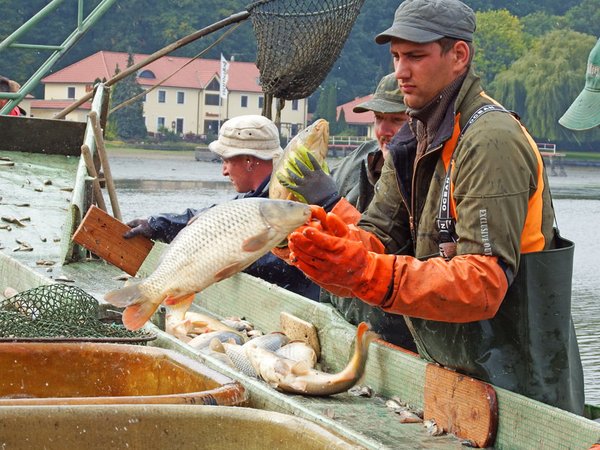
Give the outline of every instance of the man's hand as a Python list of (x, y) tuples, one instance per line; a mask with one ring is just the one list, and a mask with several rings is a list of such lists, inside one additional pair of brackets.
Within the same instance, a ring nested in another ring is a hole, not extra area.
[(129, 239), (139, 235), (141, 235), (148, 238), (152, 238), (154, 233), (154, 229), (149, 225), (149, 221), (146, 219), (134, 219), (126, 224), (132, 229), (123, 234), (124, 239)]
[(375, 305), (381, 304), (386, 297), (392, 279), (394, 256), (375, 253), (368, 250), (363, 241), (357, 240), (346, 224), (331, 213), (320, 220), (320, 226), (305, 226), (290, 234), (288, 239), (290, 252), (289, 257), (291, 264), (302, 270), (308, 277), (321, 286), (337, 295), (346, 297), (355, 296)]
[(305, 203), (319, 205), (330, 209), (340, 198), (337, 186), (334, 180), (328, 173), (326, 164), (325, 169), (321, 166), (312, 152), (305, 147), (299, 147), (292, 158), (278, 171), (276, 172), (276, 176), (280, 183), (294, 194), (298, 200)]

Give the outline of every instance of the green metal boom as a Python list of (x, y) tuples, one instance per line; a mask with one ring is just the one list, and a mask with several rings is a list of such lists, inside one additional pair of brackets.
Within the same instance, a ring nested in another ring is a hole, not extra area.
[(41, 20), (56, 10), (65, 0), (51, 0), (48, 4), (11, 34), (0, 42), (0, 53), (9, 48), (19, 48), (23, 49), (52, 51), (49, 57), (21, 87), (17, 93), (0, 92), (0, 99), (10, 99), (0, 110), (0, 115), (6, 114), (19, 104), (23, 98), (31, 92), (59, 59), (64, 54), (100, 19), (116, 0), (100, 0), (97, 6), (91, 11), (87, 17), (83, 18), (84, 0), (67, 0), (76, 1), (78, 10), (76, 28), (62, 43), (57, 45), (39, 44), (24, 44), (17, 41), (26, 34)]

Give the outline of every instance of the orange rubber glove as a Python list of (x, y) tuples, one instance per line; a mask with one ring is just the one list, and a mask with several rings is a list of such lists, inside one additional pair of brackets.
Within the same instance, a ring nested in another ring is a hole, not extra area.
[(310, 224), (299, 229), (291, 234), (288, 239), (290, 251), (289, 257), (291, 264), (299, 268), (313, 281), (336, 295), (344, 297), (358, 297), (370, 303), (379, 304), (384, 301), (391, 287), (395, 256), (376, 253), (368, 250), (370, 246), (377, 247), (377, 250), (383, 251), (383, 245), (372, 235), (352, 226), (348, 226), (334, 214), (330, 213), (323, 217), (324, 211), (312, 211), (318, 219), (319, 227)]

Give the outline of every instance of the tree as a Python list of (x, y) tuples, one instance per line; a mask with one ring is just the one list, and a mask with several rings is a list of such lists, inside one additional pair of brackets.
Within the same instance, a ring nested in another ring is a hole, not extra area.
[(475, 49), (474, 68), (481, 77), (485, 86), (492, 82), (496, 75), (507, 68), (524, 53), (525, 47), (522, 26), (518, 18), (512, 15), (506, 10), (494, 10), (489, 12), (476, 13), (477, 29), (474, 38)]
[(323, 89), (318, 102), (316, 110), (313, 117), (314, 119), (323, 118), (329, 122), (332, 134), (334, 133), (335, 126), (337, 119), (337, 89), (336, 85), (332, 83), (328, 83)]
[[(143, 105), (140, 99), (130, 104), (123, 107), (111, 114), (109, 118), (111, 127), (118, 137), (126, 140), (131, 139), (138, 139), (145, 138), (147, 134), (147, 130), (144, 122), (143, 111)], [(131, 74), (116, 84), (111, 93), (111, 108), (117, 106), (142, 92), (142, 88), (136, 81), (135, 74)], [(127, 67), (131, 67), (134, 63), (133, 54), (129, 52)], [(120, 71), (117, 65), (115, 75)]]
[(565, 19), (573, 30), (599, 37), (600, 37), (600, 0), (583, 0), (580, 4), (570, 9), (565, 15)]
[(493, 89), (496, 97), (506, 107), (519, 113), (527, 127), (535, 138), (552, 141), (576, 143), (597, 141), (600, 137), (600, 132), (594, 130), (575, 134), (558, 124), (558, 120), (583, 88), (588, 55), (596, 41), (595, 37), (568, 30), (549, 32), (534, 42), (534, 46), (508, 69), (497, 76), (493, 84)]

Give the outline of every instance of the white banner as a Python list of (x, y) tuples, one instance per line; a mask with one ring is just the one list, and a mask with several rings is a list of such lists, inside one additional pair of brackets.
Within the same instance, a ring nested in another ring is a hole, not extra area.
[(229, 64), (221, 53), (220, 68), (220, 97), (226, 100), (228, 93), (227, 86), (228, 74)]

